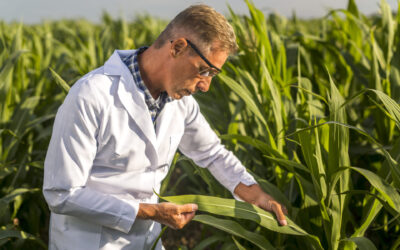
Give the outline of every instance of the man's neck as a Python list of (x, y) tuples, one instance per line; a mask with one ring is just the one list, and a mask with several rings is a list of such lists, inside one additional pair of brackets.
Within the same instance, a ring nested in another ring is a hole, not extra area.
[(156, 53), (155, 49), (151, 46), (138, 56), (138, 59), (140, 74), (144, 83), (149, 90), (153, 98), (157, 99), (163, 90), (162, 82), (158, 79), (160, 79), (161, 68), (159, 64), (160, 59), (156, 59)]

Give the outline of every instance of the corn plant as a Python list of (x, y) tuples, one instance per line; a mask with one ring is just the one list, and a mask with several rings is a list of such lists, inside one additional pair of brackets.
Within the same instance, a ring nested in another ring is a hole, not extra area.
[[(289, 208), (289, 216), (309, 237), (288, 236), (286, 231), (275, 234), (265, 231), (261, 222), (256, 230), (276, 247), (296, 249), (296, 245), (306, 246), (311, 249), (352, 249), (365, 246), (375, 248), (373, 240), (366, 235), (376, 219), (384, 226), (374, 226), (386, 233), (396, 235), (399, 231), (398, 216), (399, 210), (398, 176), (399, 168), (397, 160), (398, 150), (397, 128), (399, 107), (393, 94), (397, 93), (399, 52), (398, 35), (399, 18), (394, 19), (387, 3), (381, 0), (381, 15), (369, 19), (361, 14), (353, 1), (349, 1), (347, 10), (332, 10), (326, 18), (319, 22), (320, 29), (310, 29), (319, 34), (308, 34), (307, 24), (294, 19), (292, 24), (284, 18), (274, 15), (267, 20), (261, 12), (248, 2), (250, 17), (240, 17), (231, 11), (232, 23), (238, 38), (240, 52), (228, 64), (209, 98), (205, 95), (197, 98), (207, 104), (203, 106), (210, 121), (216, 122), (218, 130), (227, 133), (221, 136), (248, 167), (265, 190)], [(218, 122), (218, 110), (230, 110), (227, 119)], [(400, 238), (391, 240), (393, 249), (399, 245)], [(379, 248), (387, 246), (384, 242), (377, 242)], [(193, 201), (197, 198), (185, 198), (182, 202)], [(234, 244), (247, 241), (231, 240)], [(178, 198), (165, 197), (172, 201)], [(379, 159), (369, 161), (372, 156)], [(366, 182), (371, 186), (365, 190)], [(224, 214), (213, 210), (213, 214)]]

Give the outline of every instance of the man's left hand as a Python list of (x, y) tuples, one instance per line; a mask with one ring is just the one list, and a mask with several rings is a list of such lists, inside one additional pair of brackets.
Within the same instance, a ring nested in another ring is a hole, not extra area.
[(287, 221), (285, 215), (287, 215), (287, 211), (286, 207), (278, 202), (272, 197), (263, 191), (258, 184), (255, 184), (248, 186), (240, 182), (235, 188), (234, 193), (238, 196), (243, 200), (247, 202), (257, 206), (267, 211), (275, 213), (277, 219), (282, 226), (287, 225)]

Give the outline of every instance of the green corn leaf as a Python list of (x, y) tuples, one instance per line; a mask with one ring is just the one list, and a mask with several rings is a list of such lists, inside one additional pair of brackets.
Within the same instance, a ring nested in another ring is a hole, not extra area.
[(244, 88), (234, 80), (231, 78), (225, 75), (221, 74), (220, 76), (219, 74), (220, 79), (228, 85), (246, 104), (246, 105), (253, 114), (262, 122), (266, 129), (266, 134), (270, 144), (272, 148), (276, 148), (276, 144), (268, 124), (261, 112), (259, 108), (247, 89)]
[(335, 189), (336, 185), (340, 178), (347, 169), (348, 171), (348, 167), (340, 167), (331, 175), (329, 183), (330, 188), (328, 191), (327, 200), (328, 198), (328, 207), (331, 201), (331, 194), (333, 194)]
[(239, 250), (246, 250), (246, 248), (239, 243), (237, 239), (233, 236), (232, 235), (232, 240), (233, 240), (236, 246)]
[(227, 84), (246, 104), (250, 111), (251, 111), (266, 125), (267, 123), (265, 119), (261, 113), (256, 103), (252, 97), (248, 89), (247, 89), (228, 76), (221, 74), (219, 76), (221, 80)]
[(395, 250), (399, 249), (400, 245), (400, 236), (399, 236), (390, 249), (391, 250)]
[[(337, 125), (333, 123), (329, 127), (329, 156), (326, 174), (328, 178), (342, 166), (346, 166), (350, 165), (349, 152), (348, 154), (349, 142), (349, 129), (346, 127)], [(331, 243), (332, 249), (336, 249), (341, 236), (342, 223), (345, 224), (346, 217), (343, 216), (345, 207), (348, 201), (347, 196), (334, 196), (332, 197), (328, 197), (332, 213), (331, 214)], [(347, 120), (345, 108), (341, 108), (344, 101), (331, 76), (328, 71), (330, 86), (330, 95), (329, 102), (330, 120), (342, 123), (347, 123)], [(338, 179), (339, 184), (338, 189), (340, 193), (350, 189), (350, 170), (343, 170)], [(319, 164), (319, 173), (324, 175), (322, 164)], [(321, 183), (321, 188), (326, 188), (326, 184), (322, 178)], [(327, 191), (328, 192), (334, 192), (334, 187)], [(322, 193), (326, 195), (326, 194), (326, 191)], [(327, 196), (323, 196), (324, 200)]]
[(240, 135), (236, 134), (229, 134), (227, 135), (221, 135), (220, 138), (224, 140), (237, 140), (250, 145), (256, 148), (265, 154), (271, 155), (275, 157), (282, 158), (284, 158), (284, 155), (280, 154), (279, 151), (276, 150), (271, 147), (266, 143), (260, 140), (255, 139), (249, 136)]
[(264, 156), (270, 160), (275, 162), (284, 167), (289, 168), (290, 172), (291, 171), (295, 168), (299, 169), (308, 173), (310, 173), (309, 169), (307, 167), (300, 163), (296, 162), (292, 160), (281, 159), (267, 156)]
[(232, 199), (228, 199), (201, 195), (190, 195), (170, 196), (164, 197), (160, 196), (156, 193), (161, 199), (178, 204), (194, 203), (197, 204), (200, 211), (208, 212), (213, 214), (238, 218), (243, 219), (251, 220), (268, 229), (277, 232), (285, 234), (298, 235), (307, 236), (316, 249), (322, 249), (321, 243), (317, 237), (309, 234), (293, 222), (290, 218), (286, 217), (288, 224), (287, 226), (280, 226), (276, 220), (274, 215), (254, 205)]
[(360, 227), (357, 228), (353, 234), (352, 237), (359, 237), (364, 235), (366, 231), (370, 226), (372, 222), (373, 222), (383, 206), (380, 201), (381, 200), (374, 199), (370, 199), (367, 204), (364, 205), (364, 209), (367, 209), (368, 213), (365, 217), (363, 222)]
[(22, 55), (28, 51), (22, 50), (20, 50), (15, 52), (1, 65), (0, 72), (0, 89), (2, 89), (3, 88), (5, 83), (4, 80), (12, 70)]
[[(262, 78), (266, 80), (262, 81), (265, 83), (265, 89), (268, 89), (271, 97), (271, 104), (273, 112), (274, 119), (274, 123), (276, 127), (276, 133), (277, 135), (281, 133), (283, 129), (282, 105), (282, 100), (280, 95), (280, 91), (277, 86), (272, 79), (272, 78), (268, 69), (261, 58), (260, 59), (260, 63), (262, 71)], [(282, 140), (278, 140), (278, 150), (281, 151), (284, 142), (281, 136)]]
[(383, 57), (383, 53), (379, 47), (375, 40), (374, 33), (371, 31), (370, 35), (371, 39), (372, 47), (372, 54), (373, 58), (372, 59), (371, 80), (370, 88), (375, 89), (382, 91), (383, 89), (381, 78), (379, 71), (379, 65), (382, 69), (383, 68), (387, 67), (383, 64), (385, 64)]
[[(293, 86), (291, 87), (298, 88), (300, 90), (301, 90), (306, 93), (317, 98), (327, 104), (328, 104), (328, 101), (322, 96), (313, 92), (312, 91), (302, 87), (298, 86)], [(309, 79), (303, 77), (302, 79), (301, 77), (301, 82), (309, 82)], [(309, 83), (310, 88), (311, 87), (311, 83)], [(307, 83), (306, 85), (308, 85)]]
[(15, 110), (12, 121), (11, 122), (11, 127), (13, 127), (16, 134), (20, 135), (25, 132), (26, 132), (26, 128), (25, 127), (30, 120), (31, 120), (35, 107), (39, 104), (40, 98), (39, 96), (29, 96), (31, 97), (26, 97), (22, 103), (15, 108)]
[(208, 247), (213, 244), (217, 242), (221, 242), (224, 241), (225, 237), (220, 235), (213, 235), (204, 239), (199, 242), (198, 243), (193, 250), (198, 250), (209, 249), (206, 247)]
[[(361, 225), (356, 229), (352, 236), (352, 237), (356, 237), (363, 236), (381, 210), (383, 206), (379, 200), (372, 197), (366, 197), (364, 198), (363, 207), (363, 216)], [(395, 143), (393, 144), (393, 148), (391, 149), (390, 154), (396, 158), (400, 155), (400, 139), (397, 139)], [(384, 168), (388, 168), (389, 166), (388, 162), (386, 161), (383, 165)]]
[[(349, 133), (348, 128), (340, 126), (334, 125), (334, 123), (330, 125), (329, 134), (329, 153), (328, 176), (329, 176), (336, 171), (339, 166), (348, 166), (350, 162), (348, 153), (349, 141)], [(336, 121), (340, 123), (347, 123), (346, 113), (342, 105), (344, 102), (344, 100), (333, 81), (333, 80), (329, 74), (330, 86), (331, 90), (330, 101), (330, 121)], [(343, 177), (348, 174), (344, 173)], [(343, 181), (345, 179), (341, 178)], [(347, 180), (348, 183), (348, 177)]]
[(29, 189), (25, 188), (18, 188), (16, 189), (15, 189), (9, 194), (5, 196), (0, 198), (0, 202), (6, 204), (7, 204), (12, 201), (16, 197), (26, 193), (31, 193), (38, 192), (41, 190), (38, 188)]
[(13, 238), (17, 238), (27, 240), (32, 240), (38, 243), (42, 248), (47, 249), (47, 245), (39, 238), (36, 237), (31, 234), (27, 233), (28, 232), (12, 229), (0, 229), (0, 240), (2, 239)]
[(392, 170), (394, 175), (392, 176), (396, 179), (397, 183), (400, 183), (400, 169), (399, 169), (397, 161), (393, 159), (393, 158), (387, 150), (371, 136), (365, 131), (362, 129), (357, 127), (342, 123), (333, 121), (330, 121), (322, 123), (316, 125), (305, 128), (300, 129), (286, 136), (288, 137), (293, 136), (302, 132), (305, 131), (313, 129), (317, 127), (323, 126), (327, 124), (335, 124), (341, 126), (346, 127), (353, 130), (366, 137), (368, 141), (369, 141), (373, 144), (376, 145), (386, 158), (387, 162)]
[(13, 110), (10, 106), (15, 103), (12, 102), (12, 93), (14, 82), (13, 84), (12, 78), (14, 69), (18, 61), (21, 57), (27, 51), (18, 50), (20, 51), (15, 52), (5, 61), (0, 63), (2, 63), (0, 70), (0, 122), (7, 122), (10, 118), (12, 114)]
[(391, 98), (386, 94), (384, 92), (377, 90), (371, 89), (368, 91), (371, 91), (375, 93), (382, 102), (389, 113), (396, 123), (397, 126), (400, 130), (400, 107), (398, 103), (397, 103)]
[(256, 233), (251, 232), (242, 227), (239, 223), (231, 220), (220, 219), (216, 217), (208, 215), (197, 215), (192, 219), (194, 220), (214, 227), (231, 234), (240, 237), (249, 241), (257, 246), (262, 249), (275, 249), (267, 239)]
[(267, 28), (265, 20), (265, 18), (262, 12), (256, 8), (255, 7), (249, 0), (245, 0), (246, 3), (250, 13), (251, 18), (250, 21), (252, 25), (251, 26), (257, 34), (258, 42), (262, 52), (261, 55), (266, 61), (268, 69), (269, 69), (273, 72), (275, 72), (276, 63), (275, 62), (272, 49), (271, 42), (268, 35)]
[(395, 188), (390, 185), (384, 180), (380, 177), (374, 173), (368, 170), (360, 168), (354, 167), (350, 168), (358, 172), (364, 176), (374, 188), (378, 190), (379, 192), (385, 199), (390, 206), (399, 213), (400, 213), (400, 195)]
[(373, 243), (372, 242), (372, 241), (365, 237), (353, 237), (351, 238), (344, 239), (341, 241), (347, 241), (356, 243), (359, 249), (362, 250), (377, 250), (377, 249)]
[[(317, 194), (318, 198), (318, 200), (321, 200), (324, 195), (323, 194), (323, 190), (321, 187), (320, 181), (320, 177), (322, 177), (319, 173), (319, 169), (318, 164), (316, 160), (315, 154), (316, 150), (315, 148), (316, 146), (312, 144), (312, 131), (308, 130), (302, 130), (298, 135), (299, 140), (301, 145), (301, 149), (307, 166), (310, 170), (310, 174), (312, 182), (314, 186), (315, 193)], [(318, 130), (313, 130), (316, 131)]]
[(154, 250), (156, 247), (159, 241), (164, 233), (168, 227), (166, 226), (164, 226), (159, 234), (157, 238), (154, 242), (151, 248), (151, 250)]
[(347, 10), (354, 15), (354, 16), (359, 17), (360, 14), (359, 13), (357, 6), (355, 2), (355, 0), (349, 0), (348, 3), (348, 5)]
[[(387, 47), (385, 48), (386, 52), (386, 63), (387, 67), (391, 64), (390, 63), (393, 53), (393, 48), (395, 29), (395, 23), (393, 19), (392, 12), (390, 6), (387, 2), (386, 0), (381, 0), (380, 4), (382, 17), (381, 21), (382, 23), (382, 27), (385, 32), (386, 35)], [(387, 68), (387, 73), (389, 73), (389, 69)]]
[(163, 199), (177, 204), (196, 203), (199, 210), (219, 215), (227, 216), (251, 220), (270, 230), (286, 234), (301, 235), (309, 235), (288, 218), (288, 226), (280, 226), (274, 215), (254, 205), (248, 203), (230, 199), (209, 196), (197, 195), (182, 195), (178, 196), (165, 196), (167, 197), (158, 196)]
[(68, 93), (70, 89), (70, 86), (65, 82), (66, 81), (62, 79), (61, 76), (56, 73), (53, 69), (49, 68), (50, 71), (54, 79), (59, 86), (63, 89), (65, 93)]

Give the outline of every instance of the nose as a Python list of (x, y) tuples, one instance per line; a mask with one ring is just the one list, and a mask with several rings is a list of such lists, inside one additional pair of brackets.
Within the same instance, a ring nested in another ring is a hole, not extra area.
[(196, 87), (199, 90), (203, 92), (207, 92), (209, 89), (211, 81), (211, 77), (205, 77), (207, 78), (203, 79), (199, 82), (198, 83)]

